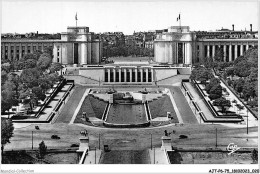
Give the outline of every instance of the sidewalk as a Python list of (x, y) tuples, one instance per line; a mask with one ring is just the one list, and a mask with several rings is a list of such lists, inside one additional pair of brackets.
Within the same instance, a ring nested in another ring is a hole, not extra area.
[[(156, 148), (151, 150), (150, 148), (149, 152), (150, 156), (151, 164), (169, 164), (168, 160), (167, 155), (164, 150), (161, 150), (161, 148)], [(155, 153), (155, 157), (154, 159), (154, 155)]]
[(83, 164), (99, 164), (100, 156), (101, 158), (101, 152), (103, 151), (99, 150), (96, 150), (96, 154), (95, 155), (95, 150), (90, 150), (86, 156), (84, 161)]

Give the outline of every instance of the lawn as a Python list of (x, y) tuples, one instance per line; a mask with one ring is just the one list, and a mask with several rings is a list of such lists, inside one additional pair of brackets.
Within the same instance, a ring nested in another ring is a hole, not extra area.
[(107, 104), (107, 103), (94, 97), (90, 94), (85, 98), (85, 99), (82, 104), (82, 105), (78, 113), (74, 122), (75, 123), (85, 123), (82, 118), (82, 113), (85, 112), (87, 117), (95, 117), (101, 119), (104, 111)]
[(78, 162), (78, 158), (77, 153), (54, 153), (50, 153), (46, 154), (42, 160), (37, 158), (36, 156), (37, 156), (38, 151), (32, 151), (28, 152), (24, 151), (12, 151), (14, 152), (9, 151), (9, 152), (4, 153), (3, 158), (3, 164), (77, 164)]
[(102, 164), (150, 164), (150, 159), (148, 150), (124, 150), (120, 151), (116, 150), (111, 150), (113, 151), (103, 153), (101, 157), (100, 162)]
[(169, 96), (168, 95), (164, 95), (163, 97), (158, 99), (151, 102), (149, 102), (150, 114), (151, 112), (152, 119), (156, 118), (157, 117), (165, 117), (167, 116), (167, 112), (171, 112), (171, 116), (172, 116), (175, 123), (178, 123), (178, 119)]
[(148, 122), (146, 116), (145, 109), (143, 104), (112, 104), (109, 110), (108, 115), (106, 122), (110, 123), (119, 124), (137, 124), (144, 123)]
[(248, 164), (252, 163), (251, 153), (233, 153), (232, 155), (228, 155), (228, 152), (183, 152), (169, 151), (168, 154), (171, 164)]

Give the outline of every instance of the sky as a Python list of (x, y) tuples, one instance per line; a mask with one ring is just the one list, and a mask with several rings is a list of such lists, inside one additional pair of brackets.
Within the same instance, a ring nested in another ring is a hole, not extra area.
[(160, 29), (165, 29), (171, 26), (178, 26), (177, 17), (181, 13), (181, 26), (190, 26), (190, 30), (195, 31), (205, 31), (221, 29), (222, 27), (231, 29), (233, 23), (235, 26), (235, 30), (242, 30), (249, 29), (251, 24), (253, 24), (253, 30), (258, 30), (259, 21), (258, 12), (259, 5), (256, 0), (223, 1), (203, 0), (183, 1), (177, 0), (173, 1), (165, 0), (145, 0), (141, 1), (131, 0), (113, 0), (106, 1), (80, 0), (69, 1), (53, 0), (54, 1), (46, 0), (26, 0), (2, 0), (1, 33), (26, 33), (30, 32), (49, 33), (66, 32), (68, 26), (76, 26), (75, 15), (77, 12), (78, 26), (86, 26), (90, 28), (90, 31), (95, 33), (121, 31), (128, 35), (138, 31), (144, 31)]

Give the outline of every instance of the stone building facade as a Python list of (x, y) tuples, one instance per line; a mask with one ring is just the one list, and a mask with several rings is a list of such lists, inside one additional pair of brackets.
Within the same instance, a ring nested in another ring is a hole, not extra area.
[(65, 65), (70, 65), (79, 66), (91, 64), (98, 64), (101, 62), (102, 52), (102, 42), (98, 35), (96, 35), (92, 32), (89, 32), (89, 27), (68, 27), (66, 32), (61, 33), (61, 39), (56, 39), (52, 40), (46, 39), (2, 39), (1, 42), (1, 47), (2, 45), (1, 51), (2, 53), (0, 58), (5, 59), (13, 60), (13, 61), (21, 59), (23, 55), (28, 53), (32, 53), (38, 50), (43, 52), (44, 48), (50, 47), (53, 48), (53, 62), (57, 62), (61, 63)]
[(224, 56), (224, 61), (228, 62), (233, 61), (238, 57), (244, 54), (245, 51), (252, 47), (258, 46), (258, 31), (252, 31), (252, 25), (250, 31), (237, 31), (225, 29), (219, 30), (214, 32), (198, 31), (190, 32), (188, 26), (173, 26), (168, 29), (168, 31), (158, 35), (154, 42), (154, 55), (155, 53), (154, 61), (159, 63), (176, 64), (187, 64), (189, 65), (200, 61), (204, 58), (210, 57), (214, 58), (216, 51), (218, 48), (223, 50)]

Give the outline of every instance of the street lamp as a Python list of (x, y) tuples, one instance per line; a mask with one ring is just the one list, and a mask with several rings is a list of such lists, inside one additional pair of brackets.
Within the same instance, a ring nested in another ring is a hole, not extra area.
[(248, 133), (248, 108), (247, 110), (247, 135)]
[(217, 127), (216, 129), (216, 144), (215, 145), (217, 149)]
[(152, 133), (151, 135), (151, 151), (152, 149)]

